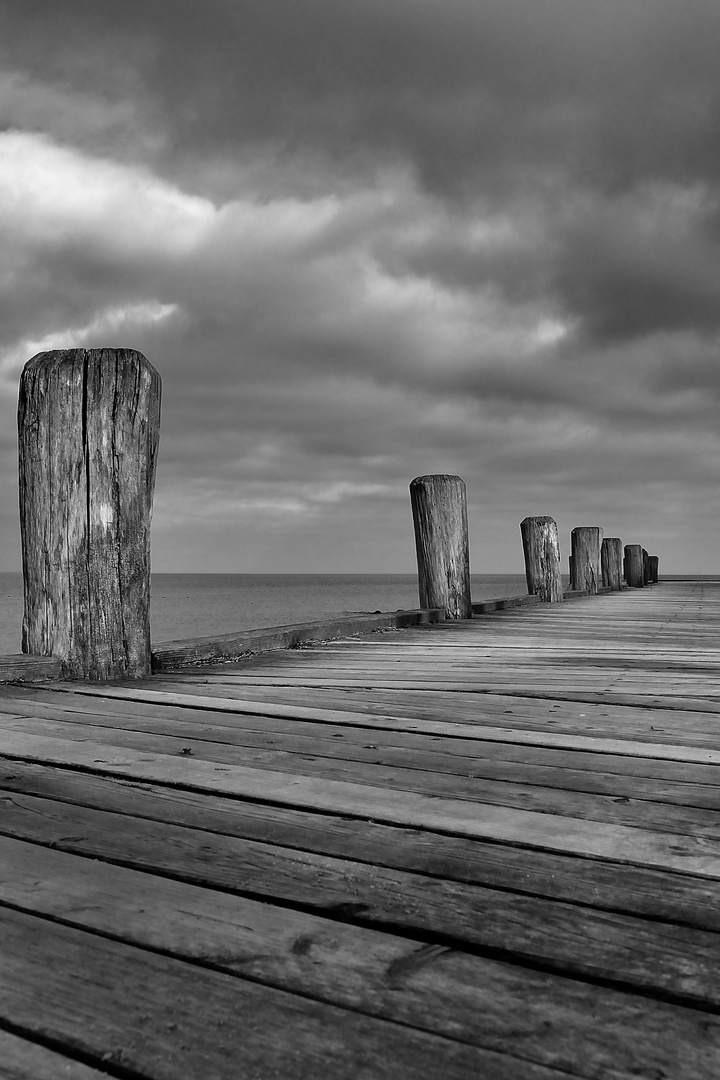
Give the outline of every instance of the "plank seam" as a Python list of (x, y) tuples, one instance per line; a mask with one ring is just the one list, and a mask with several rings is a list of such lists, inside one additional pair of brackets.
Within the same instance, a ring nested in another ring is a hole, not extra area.
[[(438, 946), (457, 953), (500, 962), (517, 969), (534, 971), (585, 985), (590, 985), (667, 1004), (681, 1006), (705, 1014), (720, 1015), (720, 1006), (690, 993), (674, 993), (668, 989), (574, 969), (570, 962), (539, 958), (519, 949), (472, 942), (441, 931), (406, 926), (388, 919), (365, 919), (362, 912), (368, 905), (343, 902), (322, 906), (294, 902), (249, 891), (218, 887), (211, 890), (322, 918), (330, 922), (362, 928), (424, 946)], [(367, 1016), (414, 1031), (425, 1031), (440, 1039), (465, 1045), (476, 1045), (463, 1040), (373, 1013), (355, 1006), (285, 988), (279, 983), (226, 967), (216, 961), (181, 953), (157, 945), (139, 944), (126, 937), (69, 920), (60, 916), (36, 912), (22, 905), (0, 900), (0, 907), (134, 949), (246, 982), (273, 988), (293, 997), (325, 1004), (359, 1015)], [(146, 1075), (127, 1070), (116, 1074), (124, 1080), (144, 1080)], [(157, 876), (197, 887), (196, 883), (174, 875), (158, 872)], [(113, 860), (104, 860), (129, 869), (135, 867)]]

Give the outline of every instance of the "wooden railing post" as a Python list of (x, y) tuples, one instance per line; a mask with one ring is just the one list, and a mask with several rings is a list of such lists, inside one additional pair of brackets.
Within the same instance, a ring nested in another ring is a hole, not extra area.
[(151, 674), (149, 610), (150, 594), (150, 524), (159, 433), (161, 378), (141, 353), (128, 349), (75, 349), (40, 353), (27, 363), (21, 375), (18, 412), (20, 515), (24, 589), (23, 652), (60, 657), (66, 677), (99, 680)]
[(659, 556), (649, 556), (650, 583), (658, 583), (659, 577), (658, 575), (659, 571)]
[(643, 586), (643, 558), (641, 545), (637, 544), (631, 544), (624, 547), (625, 557), (626, 582), (629, 587), (637, 588)]
[(600, 573), (600, 549), (602, 530), (598, 527), (576, 527), (571, 531), (572, 568), (571, 589), (597, 595)]
[(623, 581), (623, 547), (621, 539), (608, 537), (602, 539), (601, 550), (601, 570), (603, 586), (614, 591), (621, 591)]
[(528, 594), (537, 595), (545, 602), (563, 602), (563, 591), (561, 573), (561, 562), (557, 524), (551, 517), (544, 516), (526, 517), (520, 524), (525, 563)]
[(420, 608), (441, 608), (446, 619), (472, 619), (466, 491), (464, 481), (458, 476), (440, 474), (416, 477), (409, 485), (417, 553)]

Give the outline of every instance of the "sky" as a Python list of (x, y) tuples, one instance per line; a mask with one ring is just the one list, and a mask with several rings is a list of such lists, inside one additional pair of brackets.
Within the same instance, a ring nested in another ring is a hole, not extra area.
[(0, 571), (20, 570), (16, 430), (18, 378), (27, 359), (49, 348), (130, 347), (144, 353), (163, 378), (163, 413), (152, 532), (153, 570), (183, 572), (412, 572), (416, 564), (407, 484), (422, 473), (453, 473), (466, 480), (473, 573), (523, 573), (519, 521), (537, 513), (557, 519), (564, 561), (571, 527), (593, 525), (659, 556), (661, 572), (716, 573), (720, 450), (720, 4), (712, 0), (12, 0), (0, 4)]

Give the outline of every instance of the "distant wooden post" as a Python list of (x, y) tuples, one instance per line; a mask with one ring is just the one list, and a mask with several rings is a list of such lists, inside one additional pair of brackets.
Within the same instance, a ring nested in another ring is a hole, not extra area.
[(601, 552), (601, 565), (602, 583), (604, 587), (617, 591), (622, 590), (623, 574), (623, 547), (621, 539), (608, 537), (602, 539)]
[(597, 595), (600, 573), (600, 549), (602, 530), (598, 527), (575, 527), (571, 533), (572, 565), (571, 589)]
[(650, 578), (649, 555), (646, 549), (642, 548), (643, 570), (643, 585), (648, 585), (650, 582)]
[(658, 583), (659, 578), (658, 574), (659, 570), (659, 556), (649, 556), (650, 583)]
[(415, 535), (418, 567), (419, 596), (421, 608), (441, 608), (446, 619), (472, 619), (466, 491), (464, 481), (458, 476), (439, 474), (416, 477), (409, 485)]
[(626, 582), (629, 587), (638, 588), (643, 586), (643, 558), (641, 545), (637, 544), (626, 545), (624, 549), (625, 554)]
[(520, 524), (525, 563), (528, 594), (537, 595), (545, 602), (563, 602), (563, 591), (561, 573), (561, 562), (557, 524), (551, 517), (544, 516), (526, 517)]
[(149, 614), (150, 588), (150, 524), (159, 433), (161, 382), (159, 374), (140, 353), (129, 349), (75, 349), (40, 353), (27, 363), (21, 376), (18, 413), (21, 540), (24, 582), (23, 653), (60, 657), (66, 677), (98, 680), (149, 675), (151, 670)]

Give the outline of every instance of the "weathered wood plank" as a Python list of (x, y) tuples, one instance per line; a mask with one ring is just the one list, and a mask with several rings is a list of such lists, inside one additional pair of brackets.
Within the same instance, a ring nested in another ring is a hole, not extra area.
[[(324, 724), (278, 718), (192, 711), (138, 704), (136, 714), (124, 715), (121, 708), (106, 716), (87, 704), (84, 712), (36, 702), (15, 702), (22, 715), (97, 727), (116, 732), (136, 731), (175, 737), (182, 740), (199, 739), (230, 746), (274, 750), (280, 755), (297, 754), (370, 763), (450, 774), (524, 783), (709, 808), (718, 808), (720, 776), (716, 766), (605, 753), (600, 764), (596, 753), (499, 742), (446, 737), (410, 732)], [(100, 732), (94, 736), (103, 742), (105, 736)]]
[(5, 1080), (102, 1080), (108, 1076), (106, 1070), (99, 1071), (42, 1045), (0, 1029), (0, 1050), (1, 1074)]
[[(648, 917), (703, 929), (720, 930), (720, 882), (624, 864), (620, 875), (616, 864), (529, 848), (518, 841), (510, 846), (332, 815), (145, 783), (131, 782), (15, 761), (0, 770), (0, 789), (25, 796), (34, 794), (51, 801), (49, 812), (58, 830), (51, 839), (52, 844), (74, 843), (75, 827), (64, 828), (65, 815), (74, 813), (52, 805), (57, 801), (235, 837), (280, 845), (297, 850), (354, 859), (369, 865), (410, 871), (460, 882), (483, 885), (536, 896), (573, 901), (605, 910)], [(4, 811), (19, 803), (3, 799)], [(36, 805), (41, 817), (45, 816), (43, 804)]]
[[(484, 1050), (298, 996), (9, 909), (0, 909), (0, 941), (4, 960), (0, 968), (0, 1018), (15, 1027), (65, 1045), (101, 1066), (103, 1062), (154, 1080), (202, 1080), (248, 1075), (263, 1080), (280, 1076), (346, 1078), (351, 1075), (394, 1078), (400, 1074), (423, 1079), (429, 1072), (463, 1080), (485, 1074), (519, 1080), (523, 1077), (550, 1079), (555, 1070)], [(697, 1051), (697, 1066), (703, 1070), (714, 1032)]]
[(3, 756), (53, 764), (78, 766), (99, 773), (184, 786), (306, 809), (315, 809), (473, 838), (489, 838), (645, 866), (672, 869), (711, 878), (720, 878), (720, 841), (711, 838), (659, 832), (541, 812), (460, 800), (337, 780), (310, 777), (211, 762), (183, 755), (178, 757), (117, 748), (90, 741), (79, 743), (7, 730), (3, 738)]
[[(550, 1068), (585, 1077), (660, 1072), (703, 1075), (686, 1048), (704, 1048), (720, 1007), (714, 976), (720, 961), (720, 842), (716, 836), (720, 651), (715, 646), (720, 610), (718, 587), (659, 587), (482, 615), (471, 622), (386, 631), (380, 635), (117, 687), (0, 688), (0, 725), (8, 755), (0, 764), (0, 904), (36, 908), (49, 926), (66, 920), (141, 953), (158, 948), (184, 968), (242, 983), (259, 978), (262, 992), (305, 995), (306, 1007), (339, 1005), (378, 1024), (405, 1024), (404, 1033), (457, 1044), (459, 1038), (506, 1064)], [(92, 1065), (94, 1052), (74, 1048), (72, 1026), (56, 1042)], [(386, 988), (387, 970), (403, 971), (401, 984)], [(675, 1027), (688, 1014), (697, 1028)]]
[[(577, 735), (575, 724), (569, 732), (547, 731), (547, 722), (530, 731), (524, 724), (517, 726), (508, 721), (508, 728), (456, 722), (413, 719), (411, 723), (383, 714), (380, 726), (387, 730), (408, 730), (440, 735), (460, 735), (464, 738), (524, 743), (542, 746), (555, 746), (652, 758), (712, 764), (720, 763), (720, 751), (713, 748), (717, 745), (713, 735), (707, 738), (702, 735), (684, 737), (687, 745), (676, 744), (660, 731), (657, 742), (618, 738), (616, 731), (608, 730), (607, 735)], [(376, 714), (298, 706), (239, 698), (225, 698), (222, 693), (202, 695), (162, 693), (151, 690), (129, 690), (113, 687), (108, 689), (108, 697), (184, 706), (193, 709), (211, 708), (222, 712), (256, 714), (262, 709), (263, 714), (290, 718), (307, 719), (369, 727), (368, 721), (376, 718)], [(449, 705), (444, 695), (437, 695), (450, 715), (455, 713), (455, 702)], [(433, 702), (429, 715), (434, 716), (438, 710)], [(87, 693), (85, 687), (76, 689), (77, 694)], [(411, 708), (412, 715), (416, 712), (414, 704)]]
[(109, 815), (77, 808), (43, 806), (39, 800), (20, 795), (8, 812), (4, 832), (14, 839), (47, 844), (61, 851), (112, 862), (210, 888), (231, 891), (245, 897), (308, 909), (326, 917), (357, 920), (402, 934), (417, 934), (456, 948), (476, 947), (495, 955), (543, 967), (565, 977), (584, 978), (713, 1007), (720, 1006), (715, 974), (720, 958), (720, 940), (716, 934), (573, 905), (359, 864), (353, 860), (314, 856), (276, 846), (199, 834), (190, 830)]
[(208, 762), (285, 773), (289, 776), (310, 777), (368, 785), (398, 792), (407, 791), (491, 805), (512, 807), (569, 817), (720, 840), (720, 785), (707, 787), (704, 794), (709, 807), (701, 808), (681, 804), (682, 792), (672, 806), (664, 795), (667, 786), (647, 784), (649, 799), (636, 799), (637, 779), (625, 784), (610, 778), (605, 793), (584, 792), (576, 787), (568, 789), (538, 783), (482, 777), (468, 763), (462, 773), (458, 766), (447, 772), (433, 767), (432, 754), (421, 769), (405, 763), (398, 767), (331, 754), (317, 755), (314, 743), (297, 753), (281, 749), (257, 749), (185, 736), (181, 737), (20, 717), (7, 719), (4, 730), (23, 732), (76, 742), (90, 740), (100, 745), (162, 755), (191, 756), (198, 762)]
[(31, 680), (34, 681), (55, 680), (62, 676), (62, 664), (59, 658), (53, 657), (29, 656), (24, 654), (0, 655), (0, 682)]
[[(603, 1070), (635, 1072), (660, 1067), (676, 1056), (678, 1040), (707, 1041), (703, 1017), (656, 1001), (527, 969), (520, 973), (516, 967), (442, 946), (331, 921), (308, 913), (270, 905), (14, 841), (0, 840), (0, 902), (90, 929), (239, 976), (488, 1049), (502, 1051), (511, 1045), (515, 1056), (593, 1079)], [(525, 1017), (518, 1030), (517, 1015)]]
[(404, 611), (341, 616), (285, 626), (250, 630), (240, 630), (234, 633), (183, 640), (162, 642), (153, 645), (152, 654), (153, 671), (174, 671), (214, 661), (235, 659), (248, 654), (274, 653), (278, 650), (294, 649), (299, 646), (354, 634), (364, 634), (388, 628), (418, 626), (437, 621), (441, 616), (440, 609), (412, 609)]

